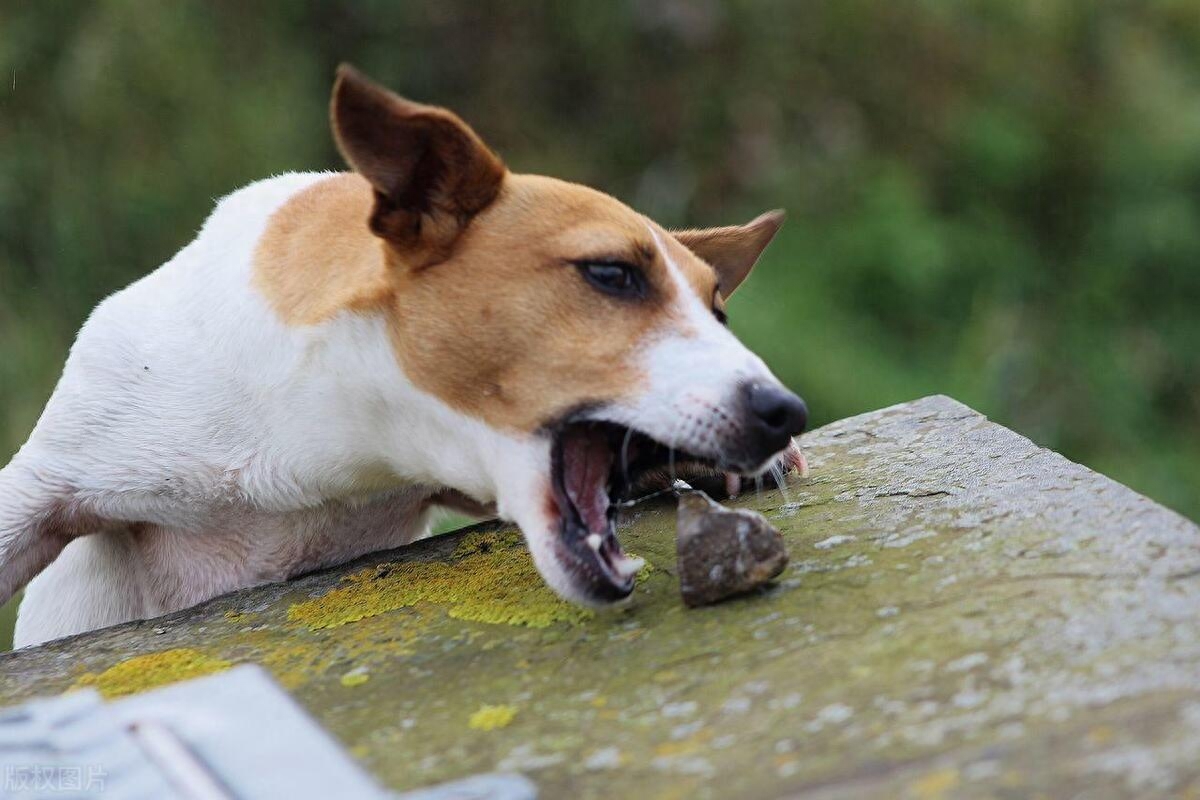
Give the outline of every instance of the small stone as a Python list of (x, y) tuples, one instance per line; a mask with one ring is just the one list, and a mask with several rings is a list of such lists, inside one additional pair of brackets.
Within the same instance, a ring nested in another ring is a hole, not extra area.
[(755, 589), (780, 574), (789, 560), (781, 535), (761, 513), (743, 509), (728, 509), (713, 501), (703, 492), (693, 491), (682, 495), (678, 503), (677, 524), (677, 563), (684, 603), (691, 607), (709, 604)]

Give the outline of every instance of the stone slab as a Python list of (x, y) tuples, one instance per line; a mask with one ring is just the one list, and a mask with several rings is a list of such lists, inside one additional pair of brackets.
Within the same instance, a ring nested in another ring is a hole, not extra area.
[(87, 685), (114, 696), (244, 663), (261, 663), (382, 782), (399, 790), (486, 772), (522, 772), (548, 797), (774, 798), (935, 797), (1111, 797), (1200, 796), (1200, 528), (1116, 483), (1034, 444), (947, 397), (930, 397), (835, 423), (804, 437), (813, 475), (781, 491), (750, 492), (733, 504), (763, 511), (786, 537), (792, 561), (773, 588), (706, 609), (684, 608), (674, 572), (674, 507), (667, 505), (636, 509), (620, 534), (625, 546), (651, 563), (625, 610), (592, 615), (558, 602), (543, 588), (514, 530), (497, 524), (482, 525), (295, 581), (244, 591), (162, 619), (135, 623), (0, 656), (0, 705)]

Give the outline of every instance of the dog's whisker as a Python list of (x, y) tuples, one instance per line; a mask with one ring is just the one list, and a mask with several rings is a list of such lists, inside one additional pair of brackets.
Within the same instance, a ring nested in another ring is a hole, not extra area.
[(632, 490), (632, 485), (629, 472), (628, 455), (628, 450), (633, 433), (633, 428), (627, 428), (623, 441), (621, 451), (621, 467), (624, 484), (627, 490)]
[(785, 471), (777, 461), (771, 465), (770, 470), (780, 492), (786, 502), (790, 503), (791, 499), (787, 487)]
[(668, 474), (670, 478), (671, 485), (674, 485), (678, 479), (675, 462), (675, 450), (686, 418), (680, 417), (673, 426), (668, 442)]
[(723, 467), (729, 463), (725, 449), (718, 439), (715, 443), (718, 456), (717, 468), (723, 473), (722, 475), (725, 485), (726, 494), (732, 499), (740, 492), (741, 484), (741, 476), (725, 471)]
[(674, 493), (678, 491), (674, 486), (660, 490), (615, 504), (616, 507), (622, 509), (628, 509), (645, 502), (665, 495)]

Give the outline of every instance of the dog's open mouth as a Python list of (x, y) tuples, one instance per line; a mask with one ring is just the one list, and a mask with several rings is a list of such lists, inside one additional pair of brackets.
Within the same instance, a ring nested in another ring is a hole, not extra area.
[(612, 602), (628, 596), (633, 588), (635, 575), (643, 565), (643, 560), (626, 555), (616, 536), (616, 513), (643, 475), (685, 462), (691, 465), (702, 464), (716, 469), (716, 463), (674, 450), (637, 431), (607, 422), (579, 421), (565, 424), (556, 435), (552, 450), (552, 480), (554, 499), (560, 515), (562, 554), (595, 602)]

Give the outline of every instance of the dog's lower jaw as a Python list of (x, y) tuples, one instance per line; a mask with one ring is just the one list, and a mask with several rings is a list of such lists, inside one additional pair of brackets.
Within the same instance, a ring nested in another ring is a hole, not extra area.
[[(551, 513), (538, 520), (531, 520), (520, 526), (537, 570), (551, 590), (564, 600), (592, 609), (610, 608), (628, 599), (633, 587), (633, 574), (623, 581), (595, 576), (591, 577), (573, 561), (566, 545), (560, 519)], [(638, 571), (643, 563), (640, 559), (627, 559), (634, 567), (633, 572)]]
[(523, 442), (509, 441), (505, 455), (495, 462), (498, 468), (494, 478), (496, 490), (496, 508), (499, 517), (515, 524), (521, 531), (537, 570), (547, 585), (561, 598), (585, 606), (596, 606), (607, 604), (596, 597), (569, 567), (564, 558), (560, 515), (554, 497), (551, 472), (551, 442), (544, 437), (533, 436)]

